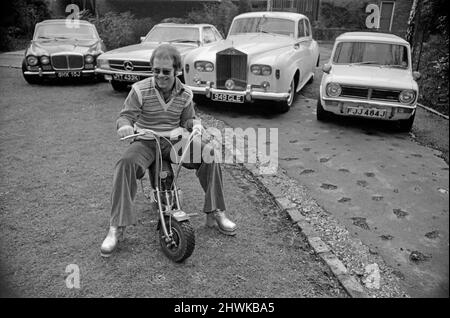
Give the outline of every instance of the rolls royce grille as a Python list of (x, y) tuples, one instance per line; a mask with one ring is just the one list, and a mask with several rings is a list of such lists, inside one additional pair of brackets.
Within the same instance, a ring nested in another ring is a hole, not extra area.
[(217, 80), (217, 88), (222, 89), (226, 89), (225, 83), (228, 79), (232, 79), (235, 84), (234, 90), (245, 90), (247, 82), (247, 55), (244, 53), (232, 48), (216, 53), (216, 62), (217, 68), (216, 72)]
[(341, 86), (342, 90), (341, 96), (351, 98), (362, 98), (370, 100), (392, 101), (397, 102), (399, 99), (400, 90), (392, 90), (376, 89), (365, 87)]
[(51, 62), (54, 69), (59, 70), (71, 70), (82, 69), (84, 64), (84, 56), (82, 55), (52, 55), (51, 58)]
[(112, 69), (131, 72), (151, 72), (151, 70), (150, 63), (145, 61), (125, 60), (109, 60), (109, 64)]

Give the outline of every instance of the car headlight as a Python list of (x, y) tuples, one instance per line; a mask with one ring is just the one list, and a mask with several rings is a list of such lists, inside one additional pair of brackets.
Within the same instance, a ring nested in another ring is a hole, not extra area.
[(89, 64), (93, 63), (94, 61), (94, 57), (91, 55), (86, 55), (85, 58), (85, 62)]
[(399, 95), (399, 101), (404, 104), (411, 104), (414, 100), (416, 95), (415, 91), (411, 90), (403, 90)]
[(33, 66), (37, 65), (38, 63), (38, 58), (35, 56), (29, 56), (26, 58), (28, 65)]
[(272, 71), (272, 70), (271, 66), (267, 65), (263, 65), (255, 64), (253, 65), (251, 65), (250, 69), (252, 73), (252, 74), (257, 75), (267, 76), (271, 75)]
[(48, 56), (42, 56), (40, 59), (41, 64), (46, 65), (47, 63), (48, 65), (50, 61)]
[(339, 97), (342, 92), (341, 86), (339, 84), (335, 83), (329, 83), (326, 87), (326, 92), (328, 96), (333, 97)]
[(202, 72), (211, 72), (214, 70), (214, 66), (213, 63), (206, 61), (197, 61), (194, 63), (194, 67), (197, 71)]
[(104, 59), (98, 59), (97, 62), (97, 67), (100, 68), (107, 69), (109, 68), (109, 64), (108, 60)]

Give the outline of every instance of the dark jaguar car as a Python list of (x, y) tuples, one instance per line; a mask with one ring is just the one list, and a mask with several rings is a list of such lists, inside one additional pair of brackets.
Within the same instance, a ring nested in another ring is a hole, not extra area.
[(36, 24), (33, 39), (25, 51), (25, 55), (22, 65), (23, 76), (28, 83), (33, 84), (39, 83), (45, 78), (54, 78), (58, 79), (71, 78), (95, 77), (95, 69), (97, 56), (104, 52), (106, 49), (94, 25), (86, 21), (79, 20), (71, 23), (67, 20), (63, 19), (51, 19)]

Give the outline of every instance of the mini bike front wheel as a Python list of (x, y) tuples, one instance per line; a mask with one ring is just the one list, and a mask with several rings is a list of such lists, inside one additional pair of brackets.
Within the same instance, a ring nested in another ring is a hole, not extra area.
[(170, 226), (171, 228), (172, 236), (170, 240), (166, 239), (162, 226), (159, 226), (160, 245), (164, 254), (170, 259), (175, 262), (181, 262), (188, 258), (192, 253), (194, 249), (195, 245), (195, 235), (194, 230), (191, 225), (189, 221), (185, 221), (179, 222), (172, 218), (169, 222), (169, 218), (165, 218), (165, 224), (168, 231), (170, 234)]

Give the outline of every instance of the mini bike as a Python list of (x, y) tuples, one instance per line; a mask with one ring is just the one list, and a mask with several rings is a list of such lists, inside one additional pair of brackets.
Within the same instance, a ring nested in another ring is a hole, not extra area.
[(187, 152), (191, 143), (196, 135), (201, 134), (201, 129), (197, 128), (192, 131), (188, 138), (188, 142), (185, 150), (176, 166), (175, 174), (170, 162), (162, 158), (161, 146), (160, 144), (161, 138), (166, 138), (151, 130), (143, 129), (138, 133), (122, 138), (121, 140), (132, 138), (148, 134), (155, 138), (156, 146), (156, 151), (154, 163), (148, 168), (150, 182), (152, 186), (151, 194), (148, 199), (156, 202), (158, 213), (158, 223), (157, 230), (159, 234), (159, 240), (162, 251), (168, 258), (175, 262), (181, 262), (188, 258), (193, 252), (195, 245), (195, 233), (193, 228), (190, 223), (190, 216), (195, 214), (188, 214), (182, 210), (181, 204), (182, 198), (181, 190), (177, 186), (177, 181), (183, 159)]

